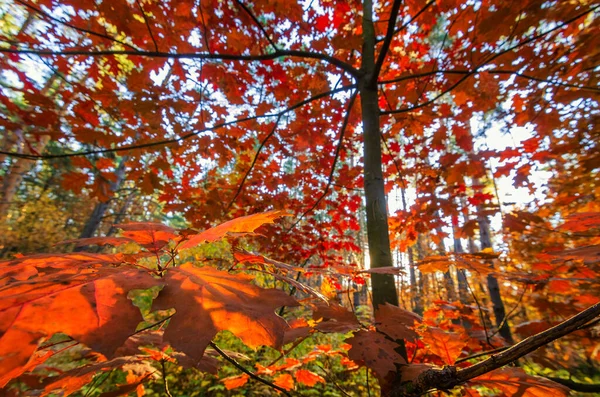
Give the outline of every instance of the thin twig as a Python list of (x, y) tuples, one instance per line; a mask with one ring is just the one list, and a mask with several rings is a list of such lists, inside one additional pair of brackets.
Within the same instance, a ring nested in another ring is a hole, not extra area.
[(327, 184), (323, 192), (311, 207), (302, 214), (287, 230), (288, 233), (309, 213), (317, 207), (322, 200), (328, 193), (332, 184), (335, 171), (337, 163), (343, 144), (345, 132), (349, 121), (349, 119), (358, 91), (355, 91), (350, 98), (346, 114), (342, 124), (334, 157)]
[(172, 397), (168, 387), (167, 375), (165, 365), (165, 361), (163, 358), (161, 361), (162, 376), (164, 391), (165, 395), (169, 397)]
[(226, 360), (228, 361), (238, 369), (249, 376), (251, 378), (272, 388), (279, 391), (285, 395), (291, 397), (291, 394), (286, 390), (279, 386), (278, 386), (267, 380), (262, 378), (254, 373), (248, 370), (231, 357), (217, 346), (213, 341), (208, 344), (220, 355)]

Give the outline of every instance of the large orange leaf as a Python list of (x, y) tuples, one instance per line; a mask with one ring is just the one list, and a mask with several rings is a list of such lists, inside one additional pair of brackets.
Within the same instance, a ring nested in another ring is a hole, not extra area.
[(502, 391), (507, 396), (534, 397), (565, 397), (569, 395), (569, 388), (547, 379), (526, 374), (522, 369), (514, 367), (506, 367), (495, 370), (471, 380), (470, 383)]
[(139, 356), (133, 356), (129, 357), (121, 357), (108, 361), (92, 364), (79, 368), (73, 369), (55, 377), (48, 378), (43, 390), (40, 395), (42, 397), (46, 396), (57, 390), (61, 390), (61, 396), (67, 396), (77, 391), (92, 380), (95, 375), (102, 371), (119, 368), (127, 365), (136, 364), (137, 369), (144, 372), (141, 377), (141, 381), (145, 379), (151, 374), (156, 371), (152, 366), (142, 363), (143, 357)]
[(127, 297), (129, 290), (140, 288), (148, 288), (158, 283), (150, 275), (137, 269), (109, 267), (82, 267), (70, 269), (72, 272), (50, 273), (26, 280), (9, 283), (0, 290), (0, 358), (0, 373), (6, 373), (26, 364), (36, 348), (40, 339), (58, 333), (64, 333), (105, 355), (111, 356), (135, 330), (142, 317), (139, 310), (131, 304)]
[(321, 376), (309, 370), (299, 369), (294, 374), (296, 381), (310, 387), (314, 386), (317, 383), (325, 383), (325, 379)]
[(462, 352), (462, 350), (467, 344), (467, 338), (463, 335), (452, 332), (448, 332), (436, 327), (430, 327), (425, 331), (421, 333), (422, 341), (426, 344), (430, 352), (442, 358), (446, 364), (453, 365)]
[(225, 389), (230, 390), (241, 387), (245, 385), (249, 379), (249, 376), (246, 374), (240, 374), (242, 375), (233, 376), (226, 378), (220, 380), (224, 383)]
[(294, 380), (290, 374), (285, 373), (280, 375), (275, 378), (273, 383), (278, 386), (284, 389), (289, 391), (293, 389), (294, 389)]
[(210, 267), (197, 267), (189, 263), (170, 270), (165, 277), (166, 284), (152, 306), (157, 309), (176, 308), (176, 313), (172, 318), (164, 334), (164, 340), (174, 347), (196, 360), (200, 360), (207, 346), (218, 331), (228, 330), (243, 340), (247, 345), (255, 347), (261, 345), (278, 346), (282, 345), (284, 333), (289, 327), (283, 319), (275, 314), (274, 310), (280, 306), (297, 306), (296, 300), (283, 291), (272, 289), (262, 289), (250, 283), (252, 277), (242, 274), (234, 274), (220, 271)]
[(273, 223), (274, 220), (283, 216), (290, 216), (291, 214), (286, 211), (279, 210), (272, 211), (240, 217), (229, 221), (212, 228), (206, 230), (199, 234), (193, 236), (181, 245), (180, 249), (190, 248), (205, 242), (213, 242), (219, 240), (229, 233), (244, 234), (253, 233), (256, 229), (264, 224)]
[(600, 212), (583, 212), (579, 213), (571, 214), (568, 219), (564, 224), (560, 226), (560, 229), (575, 232), (587, 231), (588, 230), (600, 227)]
[(383, 334), (373, 331), (362, 331), (355, 332), (353, 336), (345, 341), (353, 347), (348, 352), (348, 356), (353, 360), (360, 363), (364, 363), (366, 366), (374, 371), (380, 379), (384, 379), (389, 373), (396, 371), (396, 363), (403, 364), (407, 362), (395, 350), (400, 346), (386, 338)]
[(387, 303), (384, 305), (380, 305), (375, 315), (375, 318), (377, 329), (396, 340), (405, 339), (410, 339), (414, 340), (417, 336), (417, 333), (412, 328), (416, 323), (420, 323), (422, 321), (421, 317), (413, 313), (393, 305)]

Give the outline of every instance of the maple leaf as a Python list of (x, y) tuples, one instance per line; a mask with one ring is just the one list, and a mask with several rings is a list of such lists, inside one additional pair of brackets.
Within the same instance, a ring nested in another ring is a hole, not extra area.
[(417, 337), (417, 333), (411, 329), (415, 324), (421, 322), (422, 318), (418, 315), (393, 305), (387, 303), (384, 305), (380, 305), (375, 315), (375, 320), (377, 329), (395, 340), (399, 340), (406, 339), (413, 340)]
[[(41, 397), (45, 397), (55, 391), (60, 389), (63, 396), (67, 396), (77, 391), (82, 387), (91, 381), (94, 376), (99, 372), (122, 367), (136, 362), (140, 362), (144, 358), (137, 356), (131, 357), (121, 357), (108, 361), (92, 364), (66, 372), (58, 376), (47, 378), (48, 381), (40, 395)], [(156, 371), (152, 366), (145, 366), (147, 373), (143, 374), (133, 389), (140, 383)]]
[(75, 269), (70, 272), (49, 274), (7, 284), (0, 293), (0, 372), (7, 372), (25, 364), (35, 350), (40, 339), (58, 333), (64, 333), (111, 358), (115, 352), (135, 330), (142, 318), (139, 309), (133, 306), (127, 297), (129, 290), (149, 288), (158, 283), (150, 275), (137, 269), (100, 267), (100, 268)]
[(463, 335), (452, 332), (448, 332), (436, 327), (428, 327), (426, 331), (420, 332), (422, 342), (426, 344), (430, 352), (442, 358), (446, 364), (452, 365), (461, 354), (463, 349), (467, 344), (467, 338)]
[(293, 377), (289, 374), (284, 373), (284, 374), (279, 375), (275, 378), (273, 383), (278, 386), (284, 389), (289, 391), (294, 389), (294, 381)]
[(296, 381), (312, 388), (316, 383), (325, 383), (325, 379), (319, 375), (309, 370), (299, 369), (294, 374)]
[(389, 372), (396, 372), (396, 364), (407, 364), (402, 356), (395, 351), (400, 346), (385, 337), (385, 336), (378, 332), (361, 330), (362, 331), (355, 332), (353, 336), (345, 341), (353, 347), (348, 352), (348, 356), (354, 361), (364, 364), (375, 372), (380, 379), (386, 378)]
[(484, 386), (493, 389), (499, 390), (508, 396), (533, 397), (564, 397), (568, 396), (570, 391), (567, 387), (547, 379), (526, 374), (521, 368), (511, 367), (506, 367), (494, 370), (476, 378), (472, 379), (469, 383)]
[(236, 218), (212, 228), (206, 230), (201, 233), (191, 237), (188, 241), (184, 242), (180, 247), (180, 249), (190, 248), (205, 242), (213, 242), (225, 237), (228, 233), (245, 234), (253, 233), (256, 229), (264, 224), (273, 223), (274, 220), (283, 216), (290, 216), (291, 213), (281, 210), (275, 210), (273, 211)]
[(569, 215), (567, 222), (560, 226), (560, 229), (564, 230), (568, 230), (573, 232), (577, 232), (586, 231), (591, 229), (600, 227), (600, 212), (585, 212), (581, 213), (577, 213)]
[(317, 325), (316, 329), (322, 332), (336, 332), (345, 333), (356, 329), (360, 327), (360, 324), (354, 313), (337, 304), (332, 303), (328, 305), (318, 304), (320, 305), (315, 305), (315, 309), (313, 313), (313, 318), (316, 320), (324, 320)]
[(262, 289), (250, 283), (253, 277), (242, 274), (232, 274), (209, 267), (199, 267), (186, 263), (176, 268), (170, 269), (164, 278), (165, 286), (153, 303), (153, 308), (161, 310), (175, 308), (176, 312), (173, 316), (164, 334), (164, 340), (174, 347), (197, 361), (201, 359), (206, 348), (218, 331), (227, 330), (239, 337), (249, 346), (254, 347), (261, 345), (278, 347), (282, 345), (284, 333), (289, 327), (285, 321), (274, 313), (275, 309), (282, 306), (297, 306), (296, 300), (283, 291), (272, 289)]
[(228, 390), (230, 390), (244, 386), (248, 381), (250, 377), (246, 374), (241, 374), (239, 375), (233, 376), (225, 378), (221, 380), (224, 384), (225, 388)]
[(167, 245), (170, 240), (176, 239), (175, 230), (163, 224), (146, 222), (138, 222), (136, 223), (118, 224), (113, 226), (122, 229), (123, 236), (135, 242), (153, 252), (157, 252), (165, 246)]

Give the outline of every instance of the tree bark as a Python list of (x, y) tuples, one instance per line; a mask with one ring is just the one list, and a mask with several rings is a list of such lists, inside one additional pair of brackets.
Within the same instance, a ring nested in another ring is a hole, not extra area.
[[(363, 75), (359, 81), (359, 88), (361, 99), (362, 120), (364, 144), (364, 182), (366, 205), (367, 231), (370, 262), (372, 268), (393, 266), (389, 239), (387, 207), (381, 158), (382, 152), (380, 139), (381, 133), (380, 128), (377, 86), (373, 77), (375, 70), (375, 32), (372, 18), (373, 14), (372, 0), (365, 0), (363, 7), (363, 40), (362, 69)], [(375, 310), (380, 305), (386, 303), (398, 305), (398, 296), (393, 275), (372, 274), (372, 284), (373, 306)]]
[[(96, 204), (81, 233), (79, 238), (88, 238), (92, 237), (100, 225), (105, 213), (109, 206), (111, 200), (104, 202), (100, 202)], [(123, 182), (125, 175), (125, 164), (127, 160), (127, 157), (123, 157), (120, 162), (115, 172), (116, 180), (111, 185), (111, 189), (114, 193), (118, 190)]]
[[(498, 280), (491, 273), (487, 277), (487, 283), (489, 295), (492, 302), (496, 326), (499, 327), (499, 334), (510, 343), (513, 343), (512, 335), (508, 323), (504, 321), (506, 314), (500, 291)], [(477, 206), (477, 213), (479, 228), (481, 247), (482, 250), (489, 248), (492, 248), (489, 221), (487, 217), (483, 212), (482, 206)], [(489, 265), (493, 268), (493, 263)]]

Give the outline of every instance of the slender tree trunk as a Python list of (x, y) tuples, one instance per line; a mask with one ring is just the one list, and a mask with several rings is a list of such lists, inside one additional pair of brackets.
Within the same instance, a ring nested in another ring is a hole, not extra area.
[[(412, 309), (416, 314), (422, 315), (423, 309), (421, 299), (421, 291), (417, 282), (417, 277), (414, 260), (414, 251), (412, 246), (407, 248), (407, 253), (409, 265), (409, 274), (411, 287), (410, 289), (411, 295)], [(405, 190), (406, 184), (403, 178), (403, 185), (400, 190), (401, 196), (401, 201), (404, 212), (407, 210), (406, 194)]]
[[(470, 298), (469, 300), (468, 284), (466, 276), (465, 271), (461, 269), (456, 269), (456, 273), (458, 284), (458, 288), (459, 298), (461, 303), (465, 304), (469, 303)], [(453, 234), (454, 252), (459, 254), (464, 252), (462, 244), (459, 238), (457, 238), (457, 231), (454, 227)]]
[[(98, 202), (95, 206), (79, 237), (80, 238), (87, 238), (92, 237), (98, 228), (110, 203), (110, 200), (105, 202)], [(114, 193), (118, 190), (123, 182), (125, 175), (125, 164), (127, 160), (127, 157), (123, 157), (120, 162), (115, 173), (116, 177), (115, 181), (111, 185), (111, 189)]]
[[(366, 204), (367, 230), (370, 261), (370, 266), (374, 268), (393, 266), (389, 239), (387, 207), (381, 158), (382, 153), (380, 138), (381, 134), (379, 116), (378, 93), (376, 84), (371, 84), (375, 70), (375, 32), (372, 18), (373, 14), (372, 0), (364, 0), (363, 13), (363, 42), (362, 69), (364, 73), (359, 82), (359, 88), (361, 99), (364, 145), (364, 177)], [(398, 305), (398, 297), (393, 275), (372, 274), (372, 283), (373, 305), (375, 309), (380, 305), (386, 303)]]
[[(513, 343), (512, 335), (508, 323), (504, 321), (506, 314), (504, 304), (502, 300), (498, 280), (491, 274), (487, 276), (487, 283), (489, 295), (492, 302), (496, 326), (499, 327), (499, 334), (506, 339), (509, 343)], [(483, 212), (483, 207), (478, 205), (477, 210), (481, 246), (482, 250), (488, 248), (492, 248), (492, 244), (490, 234), (490, 229), (488, 217)], [(493, 267), (493, 263), (489, 265)]]

